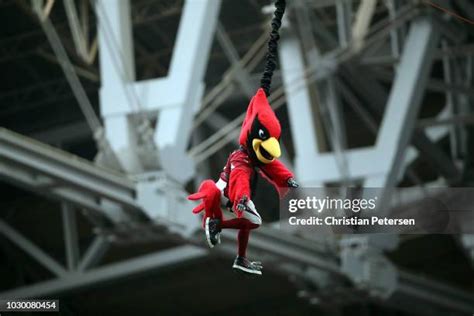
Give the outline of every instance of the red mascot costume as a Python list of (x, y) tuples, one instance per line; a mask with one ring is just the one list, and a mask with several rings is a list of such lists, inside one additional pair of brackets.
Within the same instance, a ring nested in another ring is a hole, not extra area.
[[(202, 199), (202, 203), (193, 210), (194, 214), (204, 211), (204, 224), (207, 242), (211, 248), (220, 242), (220, 233), (222, 229), (238, 229), (238, 253), (232, 268), (248, 273), (261, 275), (262, 265), (258, 262), (252, 262), (246, 258), (246, 250), (249, 239), (250, 230), (257, 228), (262, 224), (262, 220), (251, 199), (254, 192), (254, 180), (260, 175), (274, 185), (280, 194), (288, 187), (298, 187), (291, 172), (286, 168), (284, 164), (277, 160), (281, 154), (279, 142), (281, 131), (280, 123), (269, 104), (264, 90), (260, 88), (250, 102), (242, 127), (239, 140), (240, 148), (231, 153), (218, 181), (206, 180), (202, 182), (198, 192), (189, 196), (190, 201)], [(224, 220), (220, 204), (227, 206), (227, 209), (234, 213), (236, 218)]]

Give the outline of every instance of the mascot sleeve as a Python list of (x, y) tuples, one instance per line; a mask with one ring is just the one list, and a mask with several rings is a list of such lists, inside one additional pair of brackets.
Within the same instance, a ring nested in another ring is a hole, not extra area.
[(260, 167), (261, 172), (264, 177), (277, 189), (281, 197), (285, 195), (287, 191), (288, 187), (288, 182), (287, 184), (288, 179), (295, 177), (292, 172), (288, 170), (286, 166), (280, 161), (275, 159), (273, 162), (264, 165)]

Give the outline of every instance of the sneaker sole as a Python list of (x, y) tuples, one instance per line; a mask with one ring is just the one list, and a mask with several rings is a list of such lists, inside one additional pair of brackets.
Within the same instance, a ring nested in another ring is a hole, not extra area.
[(256, 275), (262, 275), (262, 272), (258, 270), (247, 269), (247, 268), (237, 265), (234, 264), (233, 267), (233, 269), (239, 270), (246, 273)]
[(209, 217), (206, 219), (205, 226), (206, 240), (208, 244), (209, 247), (211, 248), (215, 247), (214, 246), (211, 241), (210, 237), (209, 228), (209, 223), (210, 219)]

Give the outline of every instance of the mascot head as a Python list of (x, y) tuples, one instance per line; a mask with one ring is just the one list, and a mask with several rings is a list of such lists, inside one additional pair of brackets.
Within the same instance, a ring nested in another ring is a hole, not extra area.
[(241, 145), (247, 148), (251, 158), (265, 164), (270, 163), (275, 159), (280, 157), (281, 153), (279, 142), (281, 131), (280, 124), (275, 114), (269, 104), (266, 96), (264, 90), (260, 88), (252, 99), (248, 107), (246, 115), (241, 130), (239, 141)]

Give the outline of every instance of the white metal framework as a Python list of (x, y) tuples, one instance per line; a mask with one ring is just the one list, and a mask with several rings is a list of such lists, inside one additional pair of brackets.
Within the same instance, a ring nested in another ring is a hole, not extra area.
[[(52, 280), (1, 292), (0, 298), (41, 297), (65, 293), (108, 281), (180, 264), (189, 264), (207, 257), (209, 252), (194, 243), (201, 221), (191, 214), (192, 204), (186, 200), (185, 184), (189, 179), (211, 175), (197, 174), (196, 165), (204, 166), (209, 157), (236, 139), (244, 113), (230, 121), (216, 111), (233, 94), (251, 95), (255, 80), (252, 73), (264, 55), (266, 36), (262, 36), (244, 56), (240, 57), (225, 29), (218, 21), (221, 2), (216, 0), (185, 0), (167, 77), (136, 81), (130, 1), (120, 0), (98, 0), (93, 8), (97, 15), (101, 86), (100, 93), (100, 121), (91, 109), (87, 96), (48, 16), (51, 2), (34, 1), (34, 9), (79, 102), (101, 150), (100, 166), (11, 131), (0, 129), (0, 177), (6, 181), (61, 202), (67, 265), (61, 264), (1, 219), (0, 233), (53, 274)], [(407, 166), (420, 155), (427, 156), (439, 170), (445, 184), (453, 183), (461, 178), (457, 152), (449, 156), (439, 148), (437, 141), (449, 133), (453, 151), (461, 151), (460, 130), (443, 126), (419, 128), (417, 118), (425, 91), (433, 88), (447, 93), (447, 104), (435, 119), (451, 119), (473, 98), (472, 91), (459, 86), (451, 88), (454, 78), (472, 80), (472, 61), (468, 71), (454, 66), (448, 52), (451, 43), (462, 43), (464, 30), (455, 23), (449, 25), (437, 14), (409, 1), (359, 1), (344, 0), (315, 2), (299, 0), (289, 6), (280, 44), (281, 85), (275, 88), (270, 101), (275, 109), (286, 103), (295, 156), (293, 163), (298, 180), (305, 186), (323, 186), (334, 182), (349, 185), (359, 181), (366, 187), (384, 187), (384, 199), (389, 201), (391, 191), (405, 175), (417, 178)], [(473, 313), (474, 301), (471, 293), (400, 270), (383, 253), (399, 246), (398, 236), (368, 236), (321, 240), (278, 229), (268, 224), (252, 234), (250, 252), (266, 254), (269, 266), (276, 271), (291, 275), (310, 284), (321, 284), (325, 280), (350, 295), (350, 288), (362, 290), (372, 299), (400, 309), (417, 307), (420, 313), (446, 315), (448, 310), (454, 314)], [(180, 246), (116, 263), (95, 267), (111, 244), (120, 238), (129, 242), (165, 238), (179, 242)], [(343, 103), (349, 104), (376, 137), (374, 146), (349, 149)], [(214, 34), (231, 65), (222, 81), (205, 95), (204, 77)], [(95, 44), (87, 42), (73, 3), (65, 0), (67, 16), (77, 53), (87, 61), (93, 58)], [(84, 255), (79, 256), (75, 216), (77, 211), (83, 211), (95, 226), (97, 235)], [(441, 58), (446, 70), (445, 83), (429, 79), (433, 60)], [(336, 27), (328, 28), (317, 13), (327, 7), (334, 7)], [(215, 133), (203, 141), (195, 129), (205, 120)], [(464, 246), (473, 254), (472, 236), (463, 236)], [(384, 80), (394, 81), (389, 92), (379, 83)], [(221, 247), (222, 254), (232, 255), (234, 251), (226, 244)], [(376, 10), (381, 10), (384, 18), (374, 21)], [(319, 295), (301, 286), (310, 298)], [(194, 134), (200, 142), (188, 148)], [(414, 303), (409, 306), (398, 305), (401, 300)], [(226, 232), (223, 237), (227, 241), (235, 236)]]

